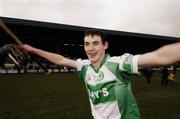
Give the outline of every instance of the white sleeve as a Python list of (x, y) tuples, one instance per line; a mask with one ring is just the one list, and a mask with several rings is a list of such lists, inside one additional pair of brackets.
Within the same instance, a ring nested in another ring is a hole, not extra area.
[(89, 60), (87, 60), (77, 59), (76, 62), (76, 67), (77, 71), (81, 71), (83, 66), (90, 63)]
[(76, 67), (77, 71), (80, 71), (82, 69), (83, 63), (82, 65), (82, 60), (81, 59), (77, 59), (76, 62)]
[(133, 55), (132, 61), (133, 67), (132, 68), (132, 72), (135, 73), (139, 73), (138, 68), (138, 63), (139, 55), (135, 55), (134, 57)]
[(126, 53), (124, 55), (120, 56), (119, 65), (119, 69), (123, 71), (126, 71), (130, 73), (134, 73), (138, 74), (139, 73), (138, 68), (138, 61), (139, 55), (134, 55)]

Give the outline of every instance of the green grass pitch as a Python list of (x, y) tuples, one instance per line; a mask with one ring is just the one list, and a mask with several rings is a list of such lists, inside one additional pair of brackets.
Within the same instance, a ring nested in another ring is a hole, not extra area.
[[(77, 75), (72, 73), (54, 73), (46, 76), (42, 74), (10, 74), (6, 75), (1, 73), (0, 80), (0, 119), (92, 119), (89, 103), (83, 81), (77, 78)], [(161, 73), (154, 73), (151, 84), (147, 84), (146, 80), (142, 77), (137, 78), (137, 77), (132, 76), (132, 88), (139, 106), (142, 117), (142, 119), (180, 119), (180, 113), (179, 115), (180, 107), (180, 72), (176, 72), (176, 79), (174, 83), (170, 83), (167, 87), (161, 85), (160, 80)]]

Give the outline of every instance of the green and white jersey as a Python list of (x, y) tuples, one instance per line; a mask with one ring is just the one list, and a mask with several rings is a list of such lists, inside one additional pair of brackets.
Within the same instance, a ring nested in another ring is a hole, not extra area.
[(135, 99), (132, 93), (131, 88), (130, 78), (130, 74), (135, 73), (139, 74), (138, 73), (138, 67), (137, 63), (138, 59), (138, 55), (125, 54), (121, 56), (117, 56), (111, 57), (107, 54), (106, 54), (102, 61), (99, 69), (95, 69), (89, 60), (83, 60), (79, 59), (76, 61), (78, 74), (83, 79), (84, 79), (89, 97), (91, 108), (92, 114), (94, 118), (95, 119), (140, 119), (140, 116), (138, 107)]

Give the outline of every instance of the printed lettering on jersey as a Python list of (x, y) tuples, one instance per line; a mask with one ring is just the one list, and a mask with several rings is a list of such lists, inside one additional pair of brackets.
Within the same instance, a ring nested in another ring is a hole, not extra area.
[(95, 85), (97, 86), (88, 85), (87, 83), (87, 87), (89, 95), (89, 96), (93, 104), (96, 104), (110, 102), (116, 100), (116, 98), (114, 88), (114, 81), (112, 82), (103, 84)]

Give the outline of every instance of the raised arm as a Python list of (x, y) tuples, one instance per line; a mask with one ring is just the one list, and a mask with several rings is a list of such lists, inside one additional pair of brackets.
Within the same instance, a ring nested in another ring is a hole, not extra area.
[(26, 44), (25, 44), (21, 46), (20, 45), (20, 49), (24, 51), (24, 52), (28, 52), (34, 54), (35, 54), (42, 57), (55, 64), (60, 65), (67, 66), (71, 67), (76, 68), (75, 61), (76, 60), (73, 60), (66, 58), (63, 56), (58, 54), (45, 51), (31, 46)]
[(163, 46), (156, 50), (152, 52), (146, 53), (139, 56), (138, 65), (141, 68), (149, 66), (159, 66), (172, 64), (176, 62), (179, 62), (180, 60), (180, 42), (176, 42), (178, 43), (175, 43)]

